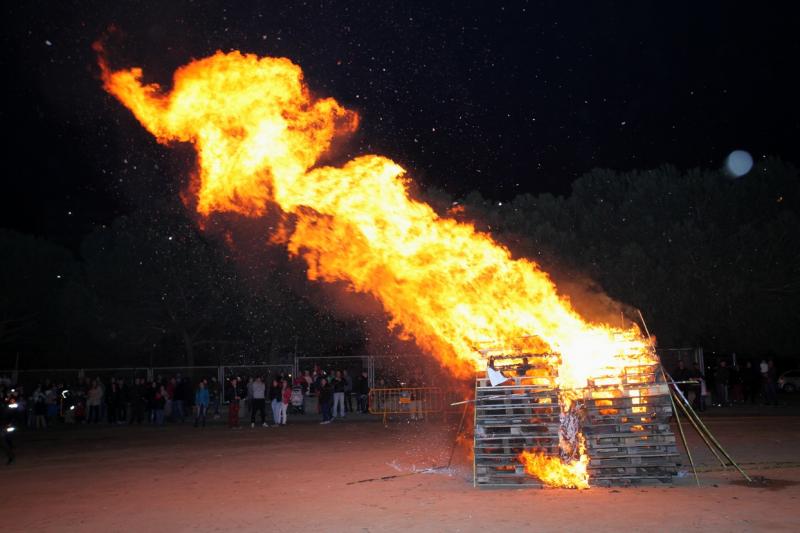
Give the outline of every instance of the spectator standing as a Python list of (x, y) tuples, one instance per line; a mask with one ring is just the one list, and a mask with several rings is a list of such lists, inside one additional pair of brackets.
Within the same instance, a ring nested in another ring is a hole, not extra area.
[(107, 404), (106, 397), (108, 392), (102, 380), (98, 378), (96, 381), (98, 386), (100, 389), (100, 395), (101, 399), (100, 406), (100, 420), (106, 420), (107, 416)]
[(185, 403), (187, 399), (186, 392), (186, 385), (183, 378), (179, 376), (175, 381), (172, 397), (172, 418), (177, 422), (183, 423), (185, 419)]
[(322, 420), (321, 424), (329, 424), (331, 421), (331, 403), (333, 395), (333, 391), (331, 385), (328, 384), (327, 379), (321, 377), (319, 387), (319, 404), (320, 412), (322, 416)]
[(347, 370), (342, 370), (342, 378), (344, 381), (344, 401), (345, 411), (351, 413), (353, 412), (352, 399), (353, 385), (353, 381)]
[(206, 419), (206, 415), (209, 403), (209, 391), (207, 390), (204, 382), (201, 380), (196, 391), (194, 400), (196, 413), (195, 416), (194, 427), (198, 427), (198, 422), (201, 422), (203, 428), (205, 427)]
[(128, 422), (128, 418), (127, 417), (130, 411), (128, 395), (128, 387), (123, 377), (117, 380), (118, 391), (117, 411), (117, 424), (124, 424)]
[(701, 374), (699, 379), (700, 381), (700, 387), (699, 410), (700, 412), (704, 412), (706, 410), (706, 406), (708, 402), (709, 391), (706, 382), (705, 377)]
[(278, 425), (286, 425), (287, 421), (288, 406), (291, 400), (292, 391), (287, 379), (283, 379), (281, 382), (281, 397), (282, 401), (280, 407), (279, 415), (279, 420)]
[(154, 421), (155, 425), (162, 426), (164, 422), (165, 410), (167, 403), (168, 393), (167, 388), (162, 384), (157, 390), (154, 396)]
[(226, 386), (226, 399), (229, 403), (228, 420), (228, 428), (238, 429), (240, 428), (239, 421), (239, 413), (241, 397), (237, 380), (236, 378), (232, 378)]
[(107, 415), (109, 424), (114, 424), (118, 421), (119, 409), (119, 404), (121, 397), (118, 384), (115, 378), (112, 378), (106, 399), (107, 409)]
[(765, 402), (766, 400), (767, 405), (778, 405), (777, 400), (777, 370), (772, 359), (767, 362), (766, 387)]
[(252, 377), (248, 377), (246, 388), (246, 401), (245, 401), (247, 413), (252, 417), (253, 409), (253, 385), (254, 381)]
[(337, 406), (338, 408), (339, 417), (345, 418), (344, 401), (345, 382), (340, 371), (336, 371), (332, 386), (333, 390), (333, 400), (332, 419), (337, 418)]
[(277, 377), (272, 379), (269, 391), (269, 398), (272, 411), (274, 425), (278, 425), (281, 417), (280, 413), (281, 411), (282, 398), (281, 393), (281, 386)]
[(358, 379), (356, 386), (356, 390), (358, 394), (358, 408), (361, 413), (368, 413), (368, 406), (369, 384), (368, 375), (367, 371), (362, 371), (361, 375)]
[(742, 372), (743, 386), (744, 402), (746, 403), (755, 404), (760, 391), (760, 374), (757, 368), (748, 359)]
[(42, 385), (38, 385), (34, 391), (31, 399), (34, 406), (35, 424), (36, 429), (46, 429), (47, 425), (46, 419), (47, 409), (46, 395), (42, 390)]
[(147, 418), (148, 422), (151, 423), (155, 422), (155, 398), (156, 394), (159, 390), (159, 386), (156, 381), (152, 381), (147, 387), (146, 392)]
[(125, 383), (124, 389), (126, 416), (125, 421), (129, 424), (133, 424), (136, 408), (137, 386), (138, 386), (140, 379), (135, 376), (130, 384)]
[(266, 385), (259, 375), (252, 384), (249, 385), (249, 392), (252, 396), (251, 405), (251, 428), (255, 428), (256, 416), (256, 412), (260, 413), (262, 427), (270, 427), (266, 421), (266, 414), (265, 410), (266, 406)]
[(730, 391), (729, 398), (732, 404), (743, 403), (744, 401), (744, 378), (742, 370), (737, 364), (732, 364), (730, 368), (730, 374), (729, 387)]
[(55, 385), (50, 385), (45, 392), (47, 410), (46, 419), (48, 423), (54, 422), (58, 416), (59, 412), (58, 403), (60, 391)]
[(87, 402), (87, 406), (89, 410), (88, 422), (95, 424), (99, 422), (101, 414), (102, 390), (95, 379), (88, 393)]
[(173, 419), (173, 399), (175, 392), (177, 388), (177, 381), (174, 377), (169, 379), (165, 387), (166, 395), (164, 398), (165, 400), (164, 416)]
[(717, 400), (717, 406), (727, 406), (729, 403), (729, 397), (730, 371), (725, 360), (720, 360), (715, 373), (715, 381)]
[(141, 424), (144, 418), (144, 413), (146, 405), (146, 398), (145, 400), (146, 391), (143, 378), (135, 378), (133, 383), (129, 388), (129, 394), (130, 416), (129, 423), (132, 424), (134, 423)]
[[(309, 394), (317, 394), (321, 388), (321, 380), (327, 377), (320, 374), (315, 373), (313, 377), (312, 382), (309, 388)], [(318, 408), (319, 410), (319, 403)]]

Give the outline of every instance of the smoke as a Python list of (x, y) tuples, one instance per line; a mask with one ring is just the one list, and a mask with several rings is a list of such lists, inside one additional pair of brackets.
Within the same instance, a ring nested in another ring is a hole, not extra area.
[(557, 274), (552, 276), (560, 292), (567, 297), (575, 310), (583, 317), (592, 322), (611, 326), (626, 329), (637, 323), (635, 319), (636, 311), (634, 307), (617, 301), (612, 298), (594, 281), (578, 274)]

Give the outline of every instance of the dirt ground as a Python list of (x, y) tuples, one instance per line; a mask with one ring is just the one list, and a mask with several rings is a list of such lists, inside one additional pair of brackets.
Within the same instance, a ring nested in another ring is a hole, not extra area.
[(693, 432), (689, 432), (690, 446), (700, 470), (700, 489), (689, 474), (676, 480), (675, 485), (628, 488), (594, 488), (584, 491), (549, 489), (482, 490), (473, 488), (471, 466), (464, 448), (456, 448), (451, 467), (432, 473), (413, 473), (428, 467), (448, 464), (456, 424), (396, 421), (386, 427), (375, 417), (357, 416), (322, 427), (314, 418), (295, 416), (288, 427), (231, 430), (218, 423), (200, 430), (187, 426), (147, 427), (66, 427), (18, 434), (18, 460), (13, 466), (0, 468), (2, 531), (277, 531), (797, 531), (800, 490), (800, 416), (708, 416), (709, 426), (720, 441), (752, 476), (765, 476), (767, 483), (747, 486), (735, 471), (723, 471)]

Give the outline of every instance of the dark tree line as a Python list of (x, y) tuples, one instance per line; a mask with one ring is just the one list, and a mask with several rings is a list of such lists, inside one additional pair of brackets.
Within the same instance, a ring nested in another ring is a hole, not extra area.
[[(571, 295), (571, 287), (583, 286), (575, 303), (589, 293), (591, 302), (603, 302), (599, 287), (616, 300), (642, 310), (662, 346), (703, 346), (707, 349), (757, 355), (796, 356), (800, 351), (800, 305), (800, 190), (797, 169), (779, 160), (763, 160), (747, 176), (735, 180), (713, 171), (679, 171), (673, 167), (627, 172), (596, 170), (575, 181), (569, 197), (522, 195), (509, 202), (488, 201), (475, 192), (458, 203), (465, 209), (453, 211), (454, 200), (438, 190), (422, 194), (441, 212), (474, 222), (517, 255), (534, 259)], [(341, 315), (341, 306), (325, 301), (330, 295), (305, 282), (302, 267), (281, 250), (264, 247), (269, 222), (251, 227), (252, 239), (201, 229), (182, 207), (154, 202), (86, 236), (79, 250), (72, 251), (51, 242), (8, 230), (0, 230), (0, 366), (9, 367), (18, 353), (23, 367), (52, 366), (227, 364), (282, 361), (294, 354), (345, 354), (363, 351), (368, 333), (356, 314)]]
[(120, 218), (85, 237), (78, 254), (46, 241), (6, 230), (0, 231), (0, 248), (5, 251), (0, 273), (3, 284), (0, 302), (0, 367), (10, 367), (19, 352), (22, 367), (125, 366), (274, 363), (288, 361), (294, 352), (320, 354), (356, 350), (364, 335), (357, 323), (345, 321), (312, 303), (313, 295), (304, 294), (299, 271), (285, 261), (246, 269), (235, 260), (226, 244), (205, 234), (182, 210), (160, 206)]
[(708, 350), (764, 355), (770, 353), (786, 356), (800, 355), (800, 186), (797, 169), (777, 159), (765, 159), (743, 178), (731, 179), (721, 172), (693, 170), (684, 173), (668, 166), (648, 171), (617, 172), (597, 169), (575, 181), (570, 197), (523, 195), (508, 203), (489, 202), (475, 193), (465, 200), (465, 217), (478, 222), (479, 228), (490, 232), (516, 255), (533, 258), (559, 282), (578, 276), (593, 280), (613, 298), (642, 310), (661, 346), (703, 346)]

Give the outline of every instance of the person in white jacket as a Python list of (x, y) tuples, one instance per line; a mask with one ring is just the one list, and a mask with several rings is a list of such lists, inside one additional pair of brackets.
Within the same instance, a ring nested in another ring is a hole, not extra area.
[(255, 428), (256, 417), (256, 413), (260, 412), (262, 427), (269, 427), (266, 421), (265, 404), (265, 398), (266, 386), (261, 377), (260, 376), (255, 379), (250, 386), (250, 389), (252, 393), (251, 412), (251, 428)]

